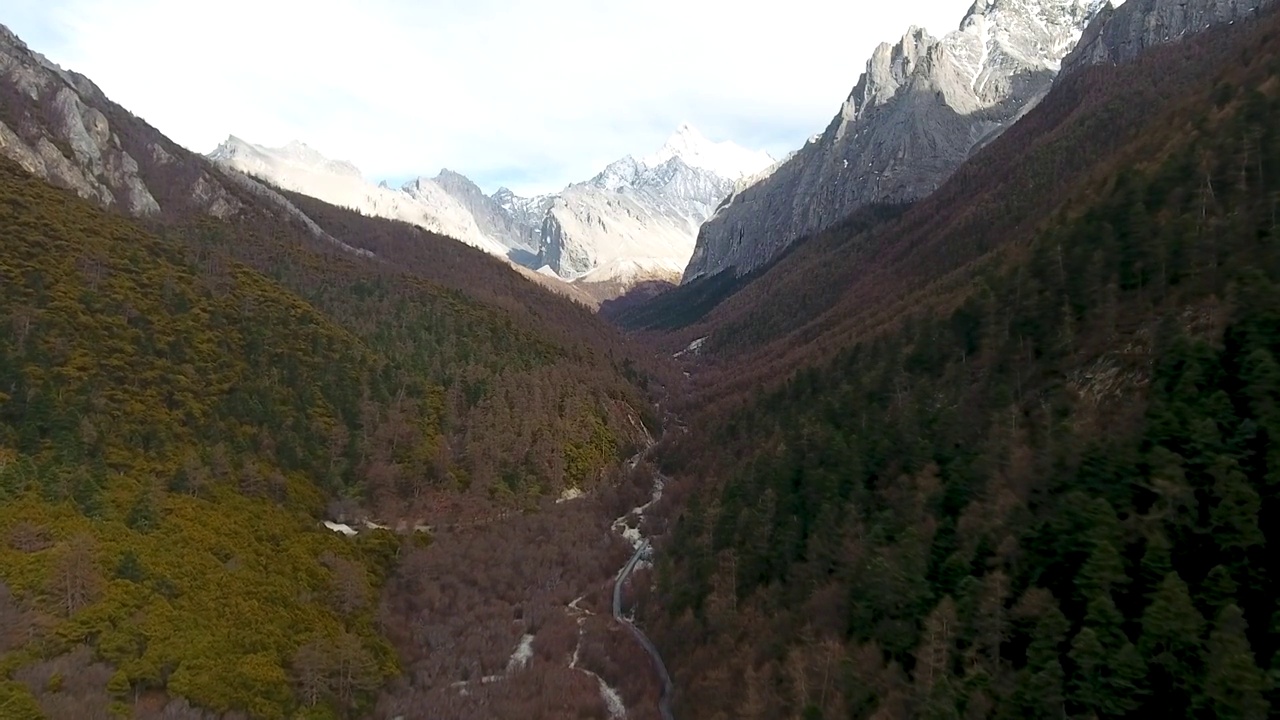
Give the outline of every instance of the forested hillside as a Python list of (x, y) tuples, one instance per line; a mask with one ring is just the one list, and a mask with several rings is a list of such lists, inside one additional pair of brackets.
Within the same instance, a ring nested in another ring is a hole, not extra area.
[(742, 394), (826, 359), (866, 335), (879, 332), (922, 306), (948, 312), (957, 294), (966, 292), (979, 267), (1026, 243), (1068, 197), (1116, 173), (1126, 148), (1148, 135), (1171, 132), (1165, 118), (1177, 108), (1196, 104), (1223, 69), (1240, 61), (1231, 42), (1217, 31), (1207, 37), (1153, 48), (1144, 62), (1114, 67), (1088, 67), (1058, 80), (1054, 89), (1034, 110), (1005, 132), (1010, 136), (988, 145), (958, 169), (950, 181), (910, 208), (876, 205), (845, 219), (841, 226), (803, 241), (767, 267), (739, 280), (715, 277), (685, 286), (621, 317), (624, 327), (665, 331), (660, 340), (674, 352), (695, 338), (708, 337), (703, 349), (713, 367), (702, 375), (702, 383), (716, 392), (693, 398), (694, 407), (737, 393)]
[[(318, 526), (328, 487), (323, 480), (349, 451), (332, 440), (358, 418), (370, 354), (356, 338), (260, 275), (234, 263), (195, 269), (183, 251), (4, 164), (0, 169), (0, 313), (8, 323), (0, 353), (0, 661), (6, 678), (0, 697), (3, 717), (110, 717), (160, 689), (212, 710), (244, 710), (256, 717), (327, 716), (333, 709), (358, 708), (397, 666), (394, 653), (373, 629), (370, 599), (400, 541), (388, 534), (349, 541)], [(298, 691), (295, 672), (314, 672), (314, 684)]]
[(179, 218), (158, 226), (168, 237), (196, 248), (196, 254), (241, 260), (290, 289), (359, 338), (374, 352), (375, 364), (366, 369), (382, 382), (383, 396), (371, 395), (363, 410), (370, 451), (343, 465), (345, 487), (356, 483), (382, 515), (429, 511), (462, 495), (473, 498), (476, 513), (492, 507), (492, 500), (518, 504), (573, 488), (588, 489), (657, 427), (641, 387), (650, 375), (642, 358), (587, 308), (535, 286), (501, 262), (455, 241), (396, 222), (366, 217), (301, 196), (289, 197), (334, 238), (374, 254), (370, 260), (313, 240), (294, 223), (259, 203), (233, 222), (216, 224)]
[(382, 589), (392, 572), (410, 580), (424, 567), (399, 565), (429, 534), (368, 530), (351, 539), (323, 528), (321, 519), (370, 520), (396, 526), (484, 521), (602, 481), (657, 428), (642, 387), (649, 377), (618, 337), (584, 308), (537, 288), (497, 262), (445, 238), (317, 205), (308, 209), (371, 259), (316, 238), (292, 214), (245, 194), (241, 215), (222, 221), (175, 212), (140, 226), (45, 184), (5, 161), (0, 175), (0, 401), (0, 717), (204, 717), (206, 710), (229, 718), (364, 717), (413, 645), (411, 638), (387, 635), (396, 589)]
[[(680, 684), (679, 715), (700, 718), (1111, 717), (1264, 718), (1280, 707), (1280, 567), (1277, 563), (1280, 363), (1280, 23), (1271, 15), (1152, 52), (1133, 65), (1090, 70), (1063, 82), (1041, 105), (935, 194), (882, 229), (812, 239), (719, 308), (721, 322), (708, 324), (722, 367), (703, 371), (714, 404), (690, 417), (690, 434), (662, 449), (666, 466), (678, 479), (672, 502), (687, 498), (663, 550), (648, 618)], [(847, 266), (817, 261), (843, 243)], [(764, 384), (761, 398), (739, 394)]]

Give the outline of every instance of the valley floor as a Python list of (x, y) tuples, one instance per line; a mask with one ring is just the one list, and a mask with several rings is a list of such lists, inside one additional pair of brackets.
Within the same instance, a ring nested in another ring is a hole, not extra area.
[(646, 512), (660, 497), (662, 479), (638, 454), (624, 465), (621, 483), (591, 495), (546, 505), (535, 512), (511, 515), (495, 522), (439, 531), (430, 547), (413, 551), (384, 591), (380, 619), (403, 658), (406, 674), (381, 696), (376, 718), (416, 717), (429, 708), (432, 718), (467, 720), (474, 718), (630, 718), (634, 720), (670, 719), (669, 690), (655, 649), (625, 612), (651, 585), (647, 541), (641, 534)]

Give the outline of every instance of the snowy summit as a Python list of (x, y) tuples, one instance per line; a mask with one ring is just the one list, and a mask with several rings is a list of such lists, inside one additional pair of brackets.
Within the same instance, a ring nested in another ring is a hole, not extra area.
[(590, 294), (602, 299), (627, 291), (633, 285), (650, 280), (677, 280), (688, 262), (699, 227), (739, 182), (776, 164), (766, 152), (750, 150), (730, 141), (711, 141), (689, 123), (682, 123), (657, 151), (638, 159), (629, 155), (610, 164), (592, 179), (571, 185), (559, 194), (524, 199), (504, 187), (487, 196), (464, 175), (443, 169), (436, 177), (420, 177), (397, 188), (369, 182), (352, 163), (331, 160), (306, 144), (296, 141), (279, 148), (260, 147), (232, 135), (208, 156), (217, 163), (291, 190), (371, 215), (405, 221), (454, 238), (542, 274), (591, 286)]
[(721, 177), (736, 180), (757, 173), (773, 164), (775, 160), (765, 152), (749, 150), (731, 141), (715, 142), (710, 141), (688, 122), (681, 124), (675, 132), (657, 152), (643, 158), (640, 162), (649, 167), (658, 167), (675, 156), (689, 166), (709, 171)]

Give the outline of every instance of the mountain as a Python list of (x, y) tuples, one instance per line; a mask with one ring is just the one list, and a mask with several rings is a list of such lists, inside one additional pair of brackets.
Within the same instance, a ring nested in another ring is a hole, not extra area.
[(1273, 4), (1273, 0), (1240, 0), (1209, 2), (1170, 3), (1159, 0), (1130, 0), (1122, 4), (1113, 2), (1088, 29), (1075, 48), (1063, 62), (1063, 72), (1073, 72), (1086, 65), (1105, 63), (1116, 64), (1132, 61), (1148, 48), (1182, 39), (1211, 26), (1227, 24), (1256, 18), (1259, 12)]
[[(640, 282), (677, 279), (686, 265), (697, 229), (738, 181), (774, 162), (767, 154), (750, 151), (730, 142), (712, 143), (691, 126), (683, 123), (658, 151), (637, 161), (631, 155), (613, 163), (593, 179), (572, 185), (559, 194), (524, 198), (503, 187), (489, 197), (465, 175), (443, 169), (435, 178), (420, 177), (397, 190), (365, 181), (353, 165), (328, 159), (298, 141), (281, 148), (264, 148), (232, 136), (209, 155), (210, 160), (287, 189), (375, 216), (401, 220), (457, 239), (525, 268), (545, 270), (541, 281), (590, 304), (619, 295)], [(551, 282), (555, 277), (575, 284), (568, 289)]]
[[(518, 643), (520, 612), (545, 617), (552, 601), (485, 593), (492, 617), (453, 625), (396, 615), (404, 600), (387, 582), (430, 583), (422, 546), (450, 545), (449, 532), (417, 532), (414, 527), (486, 526), (607, 485), (659, 426), (643, 386), (658, 387), (654, 363), (587, 308), (535, 286), (503, 260), (408, 223), (372, 217), (262, 182), (184, 149), (103, 95), (89, 80), (53, 65), (0, 27), (0, 373), (0, 715), (8, 717), (369, 717), (380, 692), (427, 633), (434, 648), (452, 644), (456, 673), (402, 678), (399, 690), (429, 686), (443, 693), (487, 660), (489, 648), (463, 647), (480, 632), (489, 644)], [(355, 169), (296, 143), (271, 155), (236, 152), (337, 192), (362, 184)], [(567, 550), (603, 574), (579, 574), (577, 592), (615, 572), (608, 523), (590, 524), (595, 503), (560, 514), (588, 540)], [(562, 589), (555, 566), (539, 556), (522, 571), (530, 586)], [(565, 685), (586, 676), (566, 661), (558, 670)], [(333, 533), (334, 520), (356, 525), (354, 538)], [(463, 717), (493, 717), (483, 707)]]
[(696, 248), (682, 279), (684, 283), (731, 268), (742, 275), (764, 264), (797, 239), (827, 229), (862, 206), (878, 203), (901, 203), (919, 199), (936, 189), (973, 151), (994, 138), (1043, 97), (1066, 54), (1075, 46), (1088, 22), (1102, 10), (1105, 0), (976, 0), (956, 30), (939, 39), (914, 26), (895, 45), (883, 44), (876, 48), (865, 71), (828, 128), (768, 174), (734, 193), (700, 230)]
[(539, 227), (537, 221), (530, 221), (537, 216), (537, 210), (544, 205), (542, 198), (520, 198), (507, 191), (509, 195), (500, 195), (501, 189), (493, 196), (485, 195), (477, 185), (464, 175), (445, 169), (435, 178), (435, 182), (469, 212), (482, 232), (488, 237), (496, 238), (511, 251), (508, 256), (518, 264), (526, 266), (531, 264), (539, 242)]
[(254, 207), (283, 215), (313, 237), (358, 255), (365, 252), (338, 242), (271, 188), (238, 173), (226, 174), (183, 149), (125, 109), (110, 101), (90, 79), (62, 68), (32, 50), (5, 26), (0, 25), (0, 154), (36, 176), (69, 190), (103, 207), (154, 220), (195, 215), (230, 221)]
[(680, 125), (657, 152), (639, 159), (629, 156), (614, 162), (589, 181), (572, 185), (553, 200), (544, 221), (538, 261), (563, 277), (582, 283), (620, 282), (625, 285), (652, 280), (671, 280), (677, 278), (689, 260), (698, 228), (733, 189), (735, 183), (775, 162), (765, 153), (749, 151), (731, 142), (712, 143), (688, 123)]
[[(81, 99), (102, 100), (102, 92), (85, 77), (64, 71), (32, 51), (6, 28), (0, 31), (0, 71), (3, 75), (6, 96), (0, 104), (0, 151), (29, 171), (72, 188), (80, 195), (136, 215), (153, 214), (159, 212), (159, 205), (139, 174), (138, 162), (122, 144), (105, 114)], [(41, 111), (50, 121), (47, 127), (31, 113)], [(165, 153), (162, 147), (144, 149), (148, 153)]]
[[(676, 716), (782, 718), (1270, 717), (1280, 704), (1270, 672), (1280, 651), (1276, 522), (1280, 522), (1279, 454), (1274, 451), (1280, 372), (1280, 14), (1271, 11), (1188, 31), (1180, 42), (1156, 43), (1118, 63), (1082, 64), (1060, 75), (1039, 104), (961, 165), (933, 193), (908, 206), (864, 208), (738, 278), (725, 271), (686, 289), (733, 285), (711, 314), (662, 340), (692, 374), (692, 393), (674, 405), (689, 428), (659, 450), (669, 492), (689, 495), (651, 522), (667, 531), (658, 548), (657, 588), (641, 616), (680, 686)], [(1202, 19), (1215, 0), (1172, 0), (1141, 6), (1132, 0), (1096, 22), (1148, 29), (1172, 12)]]
[(530, 248), (521, 230), (510, 226), (502, 211), (462, 176), (444, 170), (436, 179), (420, 177), (397, 189), (367, 182), (357, 168), (349, 163), (331, 160), (303, 143), (295, 141), (281, 148), (266, 148), (231, 136), (207, 156), (217, 163), (284, 188), (374, 216), (401, 220), (459, 240), (499, 257)]

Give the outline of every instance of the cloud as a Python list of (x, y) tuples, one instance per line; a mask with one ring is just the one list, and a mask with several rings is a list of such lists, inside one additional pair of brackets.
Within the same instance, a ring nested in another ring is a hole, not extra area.
[(541, 0), (451, 0), (17, 0), (18, 6), (4, 22), (53, 60), (92, 78), (108, 95), (190, 149), (206, 153), (230, 133), (270, 146), (300, 139), (333, 158), (353, 161), (372, 179), (432, 174), (443, 166), (470, 175), (491, 190), (503, 183), (523, 192), (548, 191), (592, 175), (617, 156), (650, 152), (682, 121), (690, 121), (712, 139), (730, 139), (780, 156), (826, 126), (862, 70), (876, 43), (896, 40), (913, 23), (937, 35), (956, 27), (967, 7), (963, 0), (923, 0), (911, 3), (838, 3), (822, 0), (748, 4), (726, 0)]

